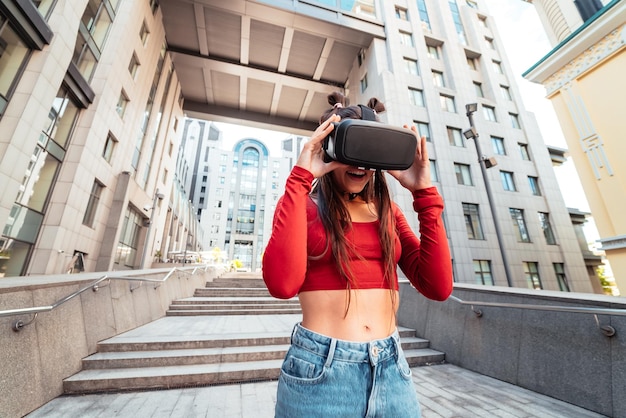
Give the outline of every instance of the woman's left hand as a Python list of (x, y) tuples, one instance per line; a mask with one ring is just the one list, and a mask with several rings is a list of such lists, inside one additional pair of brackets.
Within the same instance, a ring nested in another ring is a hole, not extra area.
[[(398, 180), (402, 186), (412, 192), (418, 190), (432, 187), (430, 171), (430, 162), (428, 156), (426, 137), (422, 136), (421, 139), (418, 135), (417, 129), (414, 125), (409, 128), (415, 135), (417, 140), (417, 144), (415, 156), (412, 166), (405, 170), (389, 170), (388, 173)], [(409, 129), (408, 124), (403, 127)]]

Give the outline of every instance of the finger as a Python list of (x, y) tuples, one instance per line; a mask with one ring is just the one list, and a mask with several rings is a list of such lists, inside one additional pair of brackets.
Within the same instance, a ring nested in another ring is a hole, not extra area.
[(425, 136), (421, 136), (420, 140), (421, 156), (422, 160), (424, 161), (428, 161), (429, 159), (427, 143), (427, 140)]
[(320, 142), (325, 139), (328, 135), (334, 128), (333, 123), (337, 123), (341, 118), (337, 115), (331, 115), (328, 119), (321, 124), (316, 130), (310, 140), (312, 144)]

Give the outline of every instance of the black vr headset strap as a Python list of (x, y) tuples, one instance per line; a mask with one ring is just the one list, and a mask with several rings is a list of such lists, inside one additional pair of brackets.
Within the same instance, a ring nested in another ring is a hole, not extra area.
[(371, 108), (367, 106), (363, 105), (359, 105), (362, 114), (361, 119), (364, 120), (376, 121), (376, 115), (375, 111)]

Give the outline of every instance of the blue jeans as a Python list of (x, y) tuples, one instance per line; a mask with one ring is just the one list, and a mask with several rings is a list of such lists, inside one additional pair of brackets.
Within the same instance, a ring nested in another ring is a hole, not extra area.
[(297, 324), (294, 329), (291, 340), (292, 344), (285, 357), (279, 378), (275, 416), (281, 418), (333, 417), (384, 417), (397, 418), (406, 417), (417, 418), (421, 416), (417, 394), (411, 378), (411, 372), (400, 345), (398, 331), (386, 338), (369, 342), (352, 342), (340, 340), (322, 335), (309, 330)]

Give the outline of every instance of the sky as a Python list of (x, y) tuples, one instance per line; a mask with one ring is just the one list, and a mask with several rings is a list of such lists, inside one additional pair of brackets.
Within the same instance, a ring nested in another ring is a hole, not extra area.
[[(548, 145), (566, 149), (567, 145), (550, 101), (545, 98), (545, 88), (541, 85), (533, 83), (522, 78), (521, 74), (531, 67), (552, 49), (533, 5), (521, 0), (483, 0), (489, 15), (494, 18), (502, 43), (515, 77), (526, 110), (534, 114), (544, 141)], [(554, 168), (566, 206), (589, 212), (589, 206), (573, 162), (569, 159), (561, 166)], [(240, 126), (225, 124), (218, 124), (227, 142), (234, 142), (246, 137), (255, 137), (269, 146), (280, 145), (280, 139), (289, 136), (282, 132), (267, 131)], [(600, 238), (592, 218), (590, 218), (584, 229), (588, 242)], [(269, 150), (274, 155), (274, 149)]]

